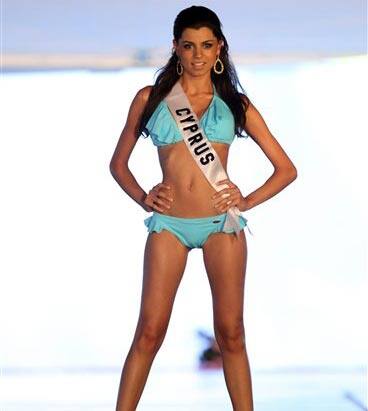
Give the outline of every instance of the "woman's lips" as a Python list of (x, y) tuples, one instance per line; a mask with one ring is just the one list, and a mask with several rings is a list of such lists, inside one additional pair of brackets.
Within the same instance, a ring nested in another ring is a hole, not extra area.
[(192, 63), (192, 64), (194, 67), (199, 68), (203, 67), (206, 63), (204, 62), (200, 62), (202, 63)]

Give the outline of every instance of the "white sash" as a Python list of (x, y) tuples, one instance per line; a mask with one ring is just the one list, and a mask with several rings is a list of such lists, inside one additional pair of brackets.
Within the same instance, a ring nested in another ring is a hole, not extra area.
[[(200, 126), (198, 119), (178, 79), (165, 99), (169, 109), (173, 116), (182, 135), (187, 147), (193, 158), (209, 182), (216, 191), (220, 191), (228, 186), (227, 182), (216, 186), (217, 181), (228, 179), (228, 176), (216, 152)], [(239, 222), (240, 211), (235, 205), (227, 211), (227, 213), (223, 230), (230, 230), (234, 229), (237, 237), (242, 228)], [(231, 195), (225, 193), (221, 196), (225, 198)]]

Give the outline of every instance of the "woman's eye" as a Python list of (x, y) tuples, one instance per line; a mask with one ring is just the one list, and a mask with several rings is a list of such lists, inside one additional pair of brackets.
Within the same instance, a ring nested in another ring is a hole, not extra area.
[[(183, 47), (186, 49), (190, 48), (192, 46), (189, 44), (185, 44)], [(204, 47), (207, 48), (211, 48), (212, 46), (212, 44), (205, 44)]]

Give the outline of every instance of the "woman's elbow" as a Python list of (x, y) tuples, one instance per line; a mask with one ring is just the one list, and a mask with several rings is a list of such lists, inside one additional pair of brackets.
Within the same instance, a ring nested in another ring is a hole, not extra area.
[(274, 172), (275, 173), (283, 177), (281, 178), (288, 184), (295, 180), (297, 177), (297, 168), (296, 170), (295, 166), (281, 166), (279, 167), (275, 167)]
[(286, 174), (291, 183), (293, 181), (297, 178), (297, 170), (295, 166), (291, 166), (293, 167), (288, 168), (286, 172)]
[(109, 164), (109, 168), (110, 172), (113, 176), (117, 174), (126, 168), (126, 166), (124, 162), (116, 160), (117, 159), (112, 158)]

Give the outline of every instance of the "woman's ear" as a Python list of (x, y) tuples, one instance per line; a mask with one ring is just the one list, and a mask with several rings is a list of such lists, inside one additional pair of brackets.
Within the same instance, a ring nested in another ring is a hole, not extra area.
[(219, 41), (218, 48), (218, 53), (219, 55), (224, 44), (223, 40), (222, 39)]
[(177, 43), (176, 43), (175, 39), (173, 39), (172, 44), (173, 44), (172, 49), (172, 54), (174, 55), (176, 52)]

